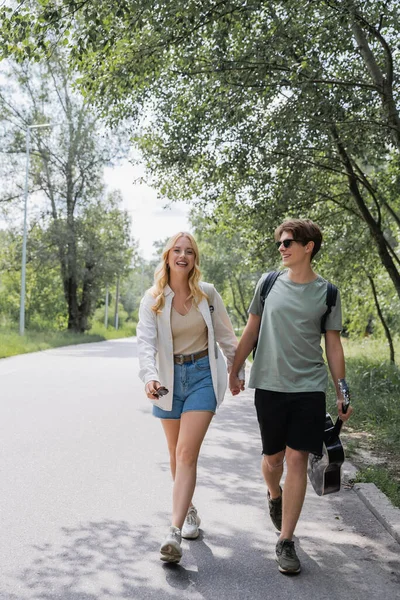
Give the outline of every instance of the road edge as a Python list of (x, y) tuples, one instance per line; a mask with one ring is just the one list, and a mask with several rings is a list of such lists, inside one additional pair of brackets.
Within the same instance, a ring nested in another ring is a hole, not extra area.
[[(400, 509), (394, 506), (385, 494), (373, 483), (355, 483), (352, 487), (357, 495), (365, 505), (372, 513), (382, 525), (400, 545)], [(347, 460), (343, 463), (343, 483), (350, 483), (355, 477), (358, 471), (357, 467)]]
[(378, 520), (400, 545), (400, 509), (396, 508), (382, 491), (378, 489), (374, 483), (356, 483), (353, 488), (357, 494)]

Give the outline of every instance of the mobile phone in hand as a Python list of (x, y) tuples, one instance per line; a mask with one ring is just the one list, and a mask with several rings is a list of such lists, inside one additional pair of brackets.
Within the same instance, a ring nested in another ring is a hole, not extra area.
[(169, 393), (169, 391), (166, 387), (162, 386), (160, 386), (153, 395), (157, 397), (158, 398), (163, 396)]

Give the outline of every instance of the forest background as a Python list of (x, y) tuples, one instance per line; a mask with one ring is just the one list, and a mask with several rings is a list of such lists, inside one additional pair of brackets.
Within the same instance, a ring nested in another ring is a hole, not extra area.
[[(345, 0), (313, 1), (119, 0), (36, 0), (17, 2), (5, 0), (0, 8), (0, 205), (6, 228), (0, 231), (0, 332), (5, 354), (53, 344), (120, 335), (134, 335), (140, 297), (151, 284), (155, 262), (165, 239), (162, 232), (148, 232), (156, 240), (154, 262), (140, 258), (118, 195), (105, 192), (103, 168), (125, 157), (132, 148), (147, 167), (147, 179), (166, 201), (184, 200), (191, 205), (191, 227), (200, 244), (204, 280), (213, 281), (225, 300), (238, 336), (243, 328), (254, 287), (262, 273), (280, 264), (272, 238), (274, 229), (286, 216), (309, 217), (323, 226), (324, 244), (315, 268), (340, 288), (345, 322), (344, 336), (349, 378), (356, 409), (347, 446), (363, 465), (360, 477), (376, 480), (400, 504), (400, 374), (397, 361), (400, 329), (400, 138), (399, 87), (400, 23), (398, 2)], [(20, 213), (29, 190), (26, 289), (26, 333), (23, 340), (17, 333), (20, 307), (22, 234)], [(28, 132), (30, 153), (29, 176), (25, 182)], [(367, 448), (373, 466), (361, 460)]]

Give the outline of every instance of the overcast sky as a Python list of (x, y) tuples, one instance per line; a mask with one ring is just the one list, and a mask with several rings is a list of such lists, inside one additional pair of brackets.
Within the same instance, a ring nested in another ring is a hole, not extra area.
[(129, 212), (132, 222), (132, 234), (135, 240), (139, 242), (139, 249), (143, 257), (148, 261), (153, 255), (153, 242), (172, 235), (181, 230), (190, 230), (187, 218), (189, 210), (185, 203), (173, 203), (170, 208), (165, 208), (165, 202), (157, 198), (156, 191), (147, 185), (134, 183), (143, 173), (140, 167), (134, 167), (127, 161), (119, 166), (105, 169), (105, 181), (110, 190), (117, 189), (121, 191), (123, 198), (123, 208)]

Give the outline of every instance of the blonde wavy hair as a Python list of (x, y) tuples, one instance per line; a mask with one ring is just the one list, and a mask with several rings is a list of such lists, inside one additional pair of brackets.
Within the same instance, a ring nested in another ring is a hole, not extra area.
[(154, 273), (154, 284), (150, 291), (156, 300), (155, 304), (152, 306), (152, 310), (157, 313), (161, 313), (165, 303), (164, 290), (169, 283), (170, 279), (170, 273), (168, 263), (168, 255), (170, 251), (176, 244), (177, 240), (181, 237), (186, 237), (190, 242), (195, 254), (195, 264), (188, 277), (188, 282), (190, 290), (190, 294), (186, 300), (193, 299), (196, 304), (200, 302), (202, 298), (209, 298), (201, 289), (199, 285), (201, 277), (199, 254), (198, 246), (193, 236), (187, 232), (179, 232), (171, 237), (164, 248), (161, 260)]

